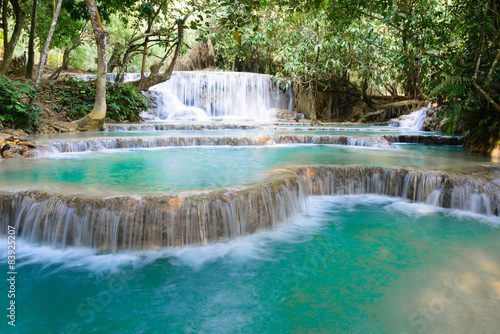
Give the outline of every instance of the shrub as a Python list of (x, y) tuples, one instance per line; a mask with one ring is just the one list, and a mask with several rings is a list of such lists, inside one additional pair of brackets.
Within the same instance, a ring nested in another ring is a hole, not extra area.
[(17, 129), (21, 129), (29, 133), (36, 130), (39, 125), (37, 119), (42, 113), (41, 109), (37, 104), (30, 105), (27, 101), (30, 99), (34, 98), (35, 90), (30, 84), (17, 82), (11, 83), (4, 78), (0, 78), (0, 122), (2, 126), (6, 126)]
[[(49, 83), (44, 86), (43, 91), (45, 102), (52, 104), (54, 108), (57, 112), (65, 114), (71, 120), (82, 118), (92, 111), (95, 97), (96, 80), (87, 81), (76, 79), (70, 76), (69, 78)], [(108, 82), (106, 95), (107, 105), (107, 116), (116, 121), (123, 121), (125, 120), (134, 121), (138, 119), (138, 114), (148, 108), (149, 101), (146, 97), (127, 84), (117, 84)]]
[(107, 82), (107, 89), (106, 97), (107, 101), (107, 116), (115, 120), (120, 121), (127, 120), (134, 121), (138, 119), (138, 114), (148, 108), (150, 101), (141, 93), (136, 91), (134, 87), (128, 84), (118, 84)]

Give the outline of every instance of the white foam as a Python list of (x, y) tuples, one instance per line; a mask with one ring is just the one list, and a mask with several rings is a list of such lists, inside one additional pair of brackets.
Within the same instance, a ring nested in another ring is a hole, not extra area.
[(422, 131), (424, 122), (427, 116), (427, 112), (428, 108), (426, 107), (411, 113), (411, 114), (403, 116), (397, 121), (393, 123), (391, 120), (390, 127), (398, 127), (410, 130), (418, 131)]
[(272, 80), (271, 76), (251, 73), (229, 72), (181, 72), (173, 72), (171, 78), (167, 81), (151, 87), (149, 91), (157, 96), (156, 111), (156, 116), (161, 119), (172, 120), (180, 119), (199, 120), (206, 120), (214, 117), (226, 120), (236, 120), (234, 119), (265, 121), (275, 120), (275, 109), (284, 107), (279, 88)]
[[(391, 214), (397, 213), (406, 215), (410, 217), (418, 217), (436, 214), (484, 223), (494, 227), (500, 227), (500, 218), (481, 215), (463, 211), (439, 208), (428, 204), (414, 203), (398, 198), (376, 195), (347, 195), (345, 196), (315, 196), (310, 198), (306, 212), (301, 214), (288, 224), (279, 226), (275, 231), (262, 231), (252, 235), (208, 245), (169, 249), (147, 250), (132, 250), (122, 251), (112, 254), (101, 254), (97, 251), (86, 248), (71, 247), (63, 249), (56, 249), (46, 246), (37, 246), (28, 244), (22, 240), (18, 240), (17, 250), (18, 268), (28, 265), (39, 263), (45, 268), (51, 267), (55, 271), (72, 268), (94, 271), (115, 271), (127, 266), (140, 267), (150, 264), (161, 258), (168, 258), (172, 264), (180, 266), (187, 266), (195, 270), (200, 270), (209, 264), (221, 259), (240, 262), (255, 259), (262, 261), (277, 261), (276, 245), (283, 243), (290, 244), (298, 244), (306, 242), (320, 234), (321, 230), (338, 219), (336, 215), (345, 212), (355, 212), (358, 205), (375, 206)], [(0, 263), (6, 263), (7, 255), (7, 247), (3, 246), (0, 252)], [(1, 237), (0, 241), (6, 245), (7, 239)]]

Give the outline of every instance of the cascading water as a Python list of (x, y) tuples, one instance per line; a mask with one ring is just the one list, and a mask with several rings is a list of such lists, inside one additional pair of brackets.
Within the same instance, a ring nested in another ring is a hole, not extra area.
[(63, 141), (55, 141), (45, 144), (39, 145), (38, 149), (31, 152), (32, 157), (41, 157), (59, 153), (97, 151), (95, 150), (110, 149), (147, 148), (188, 146), (267, 146), (283, 144), (317, 144), (383, 148), (390, 149), (395, 147), (388, 140), (383, 137), (359, 137), (316, 135), (270, 135), (268, 136), (238, 137), (232, 136), (216, 136), (212, 137), (206, 136), (174, 137), (153, 137), (141, 138), (127, 137), (71, 140)]
[(163, 120), (202, 120), (210, 118), (230, 118), (244, 120), (267, 121), (276, 119), (275, 109), (291, 110), (292, 102), (291, 88), (283, 92), (279, 85), (273, 81), (272, 76), (251, 73), (221, 72), (173, 72), (171, 78), (167, 81), (150, 88), (149, 94), (156, 97), (156, 108), (155, 113), (157, 117)]
[(395, 127), (405, 128), (410, 130), (421, 131), (423, 127), (423, 124), (427, 115), (427, 110), (430, 108), (426, 107), (405, 116), (402, 116), (400, 120), (396, 121), (391, 121), (390, 126)]
[(366, 166), (319, 166), (315, 167), (300, 168), (266, 184), (238, 189), (226, 189), (177, 195), (147, 196), (120, 196), (104, 198), (92, 198), (65, 196), (52, 196), (38, 192), (0, 193), (0, 232), (5, 235), (8, 222), (14, 225), (22, 237), (33, 243), (44, 242), (54, 247), (79, 246), (111, 250), (143, 248), (168, 247), (208, 243), (223, 239), (236, 237), (268, 228), (274, 228), (299, 212), (309, 195), (379, 194), (399, 197), (415, 202), (425, 202), (436, 206), (464, 210), (489, 216), (499, 215), (500, 193), (498, 185), (482, 177), (469, 177), (438, 172), (421, 172), (404, 169)]

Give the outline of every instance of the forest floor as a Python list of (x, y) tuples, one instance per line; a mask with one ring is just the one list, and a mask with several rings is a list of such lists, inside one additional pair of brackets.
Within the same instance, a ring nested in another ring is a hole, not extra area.
[[(58, 112), (54, 108), (54, 106), (45, 95), (43, 90), (38, 93), (36, 102), (43, 109), (43, 115), (40, 119), (41, 124), (38, 133), (54, 133), (65, 132), (65, 130), (69, 130), (71, 122), (67, 118), (66, 116)], [(16, 73), (8, 75), (7, 79), (13, 82), (29, 83), (34, 86), (39, 66), (35, 65), (33, 71), (33, 79), (27, 79), (25, 75), (25, 69), (21, 69)], [(76, 68), (70, 68), (66, 70), (61, 70), (58, 79), (70, 76), (76, 76), (86, 74), (93, 74), (92, 72), (86, 71)], [(55, 82), (55, 80), (49, 80), (49, 77), (60, 68), (46, 65), (41, 80), (40, 86), (42, 86), (48, 82)], [(12, 135), (18, 137), (23, 137), (29, 135), (22, 130), (5, 128), (0, 130), (0, 137), (5, 137), (8, 135)]]

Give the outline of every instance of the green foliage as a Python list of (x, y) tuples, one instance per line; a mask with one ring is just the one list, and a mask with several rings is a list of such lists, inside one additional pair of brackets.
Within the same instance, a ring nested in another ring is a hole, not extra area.
[[(88, 81), (80, 80), (69, 77), (68, 79), (52, 82), (45, 85), (42, 89), (42, 93), (46, 103), (53, 105), (55, 110), (66, 115), (68, 119), (73, 120), (81, 118), (85, 116), (92, 111), (95, 95), (95, 81)], [(106, 91), (107, 111), (107, 116), (112, 119), (118, 121), (123, 121), (125, 120), (134, 121), (138, 119), (138, 114), (148, 108), (149, 101), (146, 97), (127, 84), (117, 84), (108, 82)]]
[(438, 85), (433, 89), (429, 95), (429, 98), (437, 97), (441, 99), (447, 98), (448, 99), (453, 99), (461, 96), (472, 88), (472, 79), (470, 78), (455, 76), (451, 76), (446, 78)]
[[(116, 60), (114, 66), (124, 71), (140, 71), (143, 57), (144, 34), (149, 31), (146, 69), (154, 62), (170, 59), (177, 41), (177, 29), (184, 18), (190, 16), (183, 26), (203, 44), (219, 69), (265, 73), (281, 77), (288, 77), (303, 86), (320, 86), (326, 91), (348, 95), (350, 103), (361, 98), (370, 100), (369, 95), (378, 92), (417, 98), (428, 98), (444, 105), (444, 117), (448, 118), (445, 128), (450, 132), (462, 129), (470, 140), (490, 141), (500, 138), (500, 78), (499, 63), (495, 60), (500, 46), (497, 2), (493, 0), (321, 0), (305, 1), (291, 0), (185, 1), (181, 7), (171, 0), (103, 0), (98, 2), (99, 11), (110, 35), (110, 58)], [(95, 49), (90, 26), (83, 28), (88, 16), (84, 0), (64, 0), (64, 6), (53, 42), (57, 48), (66, 49), (81, 45), (75, 50), (72, 65), (94, 70)], [(59, 97), (56, 106), (72, 120), (83, 116), (92, 110), (94, 83), (79, 83), (70, 80), (63, 84), (52, 84), (53, 95)], [(118, 120), (135, 118), (136, 112), (130, 112), (128, 108), (143, 109), (139, 102), (143, 98), (125, 86), (109, 85), (108, 90), (108, 116)], [(37, 38), (44, 42), (52, 17), (53, 1), (40, 0)], [(185, 37), (184, 54), (190, 47), (189, 37)], [(72, 87), (65, 91), (64, 85)], [(29, 10), (29, 0), (25, 9)]]
[(409, 0), (387, 1), (318, 0), (306, 3), (294, 0), (278, 0), (262, 2), (251, 0), (245, 0), (234, 3), (222, 3), (214, 18), (218, 25), (208, 33), (214, 44), (219, 66), (224, 69), (245, 71), (250, 70), (290, 77), (296, 82), (309, 83), (316, 81), (327, 82), (348, 82), (358, 91), (366, 85), (383, 89), (390, 87), (393, 92), (398, 93), (394, 88), (404, 89), (405, 93), (413, 97), (423, 97), (425, 89), (433, 89), (431, 73), (439, 71), (444, 62), (440, 56), (443, 46), (453, 41), (449, 15), (442, 15), (446, 8), (440, 0), (413, 1)]
[(498, 17), (495, 11), (489, 8), (495, 4), (489, 1), (469, 0), (454, 0), (448, 8), (450, 20), (454, 28), (453, 35), (458, 42), (452, 43), (443, 55), (446, 55), (446, 61), (439, 72), (440, 76), (436, 76), (433, 81), (436, 86), (431, 92), (430, 97), (435, 98), (440, 102), (444, 103), (444, 117), (450, 118), (444, 127), (446, 131), (451, 132), (455, 129), (461, 127), (467, 143), (473, 151), (485, 153), (490, 149), (492, 144), (500, 138), (500, 110), (496, 109), (483, 92), (487, 94), (498, 103), (500, 96), (500, 72), (495, 62), (499, 47), (498, 36)]
[(149, 104), (149, 100), (144, 95), (139, 92), (137, 92), (133, 86), (126, 84), (117, 84), (108, 82), (107, 85), (107, 116), (118, 121), (128, 120), (133, 121), (138, 119), (137, 115), (148, 108)]
[(34, 98), (34, 89), (30, 84), (17, 82), (11, 83), (3, 78), (0, 78), (0, 125), (4, 125), (16, 129), (21, 129), (29, 133), (37, 129), (39, 125), (36, 119), (41, 115), (42, 111), (39, 106), (35, 104), (30, 106), (28, 102), (29, 99)]

